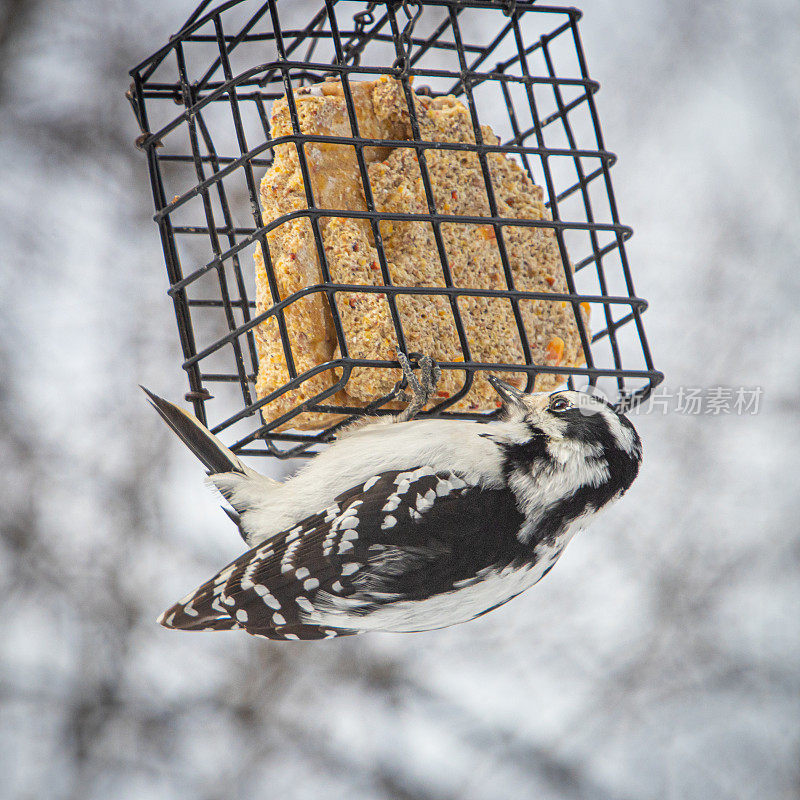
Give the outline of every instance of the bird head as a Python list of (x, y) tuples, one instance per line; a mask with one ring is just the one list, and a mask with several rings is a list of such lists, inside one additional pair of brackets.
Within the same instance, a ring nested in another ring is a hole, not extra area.
[(488, 380), (503, 401), (503, 417), (513, 434), (509, 440), (497, 442), (505, 447), (510, 470), (541, 478), (542, 473), (551, 475), (559, 471), (572, 473), (579, 484), (603, 485), (616, 496), (626, 490), (636, 477), (641, 459), (641, 443), (637, 433), (630, 421), (605, 400), (587, 393), (567, 390), (545, 393), (525, 393), (492, 375)]

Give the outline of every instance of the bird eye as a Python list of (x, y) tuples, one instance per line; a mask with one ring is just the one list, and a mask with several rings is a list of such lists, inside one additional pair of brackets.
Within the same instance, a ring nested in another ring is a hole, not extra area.
[(551, 411), (558, 412), (566, 410), (571, 406), (568, 400), (562, 396), (560, 396), (553, 399), (550, 404), (549, 408)]

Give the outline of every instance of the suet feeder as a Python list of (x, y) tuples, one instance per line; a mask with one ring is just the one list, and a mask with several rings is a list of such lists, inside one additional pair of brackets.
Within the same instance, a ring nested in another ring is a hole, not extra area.
[[(636, 296), (625, 245), (632, 232), (619, 218), (610, 172), (617, 158), (604, 144), (595, 98), (600, 85), (590, 78), (579, 32), (580, 10), (521, 1), (435, 0), (368, 2), (361, 0), (236, 0), (219, 4), (204, 1), (170, 40), (131, 71), (130, 101), (142, 132), (136, 143), (146, 154), (160, 234), (188, 384), (187, 396), (197, 417), (239, 454), (290, 457), (313, 453), (364, 407), (336, 404), (336, 395), (355, 368), (390, 369), (396, 362), (362, 358), (351, 352), (337, 311), (343, 295), (364, 286), (335, 283), (325, 267), (325, 251), (316, 220), (353, 216), (350, 212), (316, 206), (313, 196), (301, 214), (312, 222), (322, 272), (319, 284), (282, 297), (276, 286), (268, 235), (282, 220), (264, 220), (258, 187), (280, 143), (292, 142), (300, 153), (311, 140), (299, 127), (294, 99), (299, 90), (332, 78), (343, 85), (388, 76), (403, 85), (413, 130), (417, 132), (413, 95), (455, 96), (469, 111), (476, 133), (469, 148), (486, 171), (491, 153), (501, 153), (516, 162), (542, 191), (549, 218), (536, 220), (502, 217), (488, 192), (491, 213), (479, 220), (497, 232), (505, 285), (493, 291), (460, 285), (448, 269), (441, 225), (477, 222), (437, 208), (425, 174), (428, 214), (386, 214), (370, 202), (358, 216), (372, 226), (385, 280), (380, 289), (392, 306), (409, 287), (391, 282), (378, 225), (397, 218), (428, 223), (435, 235), (444, 278), (434, 286), (415, 286), (414, 296), (440, 295), (449, 302), (464, 361), (439, 362), (443, 371), (458, 370), (465, 385), (454, 395), (438, 399), (428, 416), (487, 419), (487, 414), (457, 408), (479, 372), (515, 372), (530, 389), (537, 373), (560, 374), (568, 387), (596, 389), (618, 405), (629, 409), (644, 400), (664, 376), (654, 369), (642, 321), (647, 302)], [(265, 422), (260, 408), (320, 373), (297, 368), (297, 353), (285, 321), (288, 307), (310, 292), (323, 295), (330, 311), (337, 348), (331, 363), (338, 380), (279, 419)], [(564, 265), (566, 291), (544, 294), (515, 287), (502, 239), (514, 225), (552, 228)], [(515, 361), (479, 361), (471, 352), (459, 301), (480, 295), (506, 298), (519, 328), (521, 354)], [(573, 313), (583, 355), (581, 364), (536, 363), (519, 314), (520, 303), (534, 300), (564, 304)], [(287, 368), (287, 382), (265, 397), (257, 396), (258, 328), (273, 317)], [(292, 111), (293, 135), (274, 141), (269, 125), (271, 103), (285, 95)], [(272, 291), (272, 306), (257, 307), (253, 259), (259, 249)], [(338, 415), (337, 421), (318, 431), (292, 429), (292, 415), (308, 411)], [(362, 171), (365, 146), (399, 147), (399, 142), (353, 137)], [(421, 160), (438, 145), (415, 136), (402, 144), (416, 148)], [(396, 341), (402, 351), (408, 334), (401, 316), (393, 313)], [(371, 403), (371, 410), (379, 414), (396, 396), (397, 389)], [(490, 125), (500, 142), (487, 143), (480, 133), (481, 124)], [(344, 89), (348, 117), (355, 121), (352, 93)]]

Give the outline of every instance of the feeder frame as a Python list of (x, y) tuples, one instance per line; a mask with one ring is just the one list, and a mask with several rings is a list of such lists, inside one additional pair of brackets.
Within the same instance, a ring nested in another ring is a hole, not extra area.
[[(564, 374), (569, 388), (614, 386), (617, 406), (627, 411), (643, 401), (664, 378), (654, 367), (641, 318), (648, 303), (636, 296), (624, 244), (633, 232), (619, 220), (610, 171), (617, 157), (605, 148), (594, 97), (600, 85), (589, 77), (578, 28), (581, 12), (575, 8), (541, 5), (532, 0), (369, 0), (322, 0), (311, 2), (232, 0), (210, 10), (205, 0), (167, 44), (132, 69), (128, 97), (141, 130), (135, 144), (146, 153), (158, 224), (189, 386), (186, 396), (202, 423), (209, 424), (208, 404), (227, 392), (229, 402), (221, 420), (215, 405), (211, 431), (226, 438), (235, 453), (285, 458), (312, 454), (352, 419), (366, 413), (388, 413), (381, 407), (397, 396), (400, 386), (365, 409), (327, 404), (356, 367), (396, 368), (398, 362), (351, 358), (337, 308), (340, 292), (382, 292), (389, 302), (400, 350), (407, 352), (404, 331), (396, 307), (396, 295), (442, 295), (448, 299), (465, 360), (439, 364), (465, 373), (464, 387), (423, 416), (487, 421), (492, 415), (447, 410), (469, 391), (477, 370), (524, 372), (529, 391), (538, 372)], [(341, 80), (352, 131), (358, 129), (349, 80), (388, 74), (401, 82), (411, 116), (412, 141), (303, 135), (300, 131), (293, 91), (331, 76)], [(588, 252), (565, 271), (567, 294), (515, 290), (501, 229), (511, 226), (546, 227), (555, 231), (563, 264), (569, 264), (567, 237), (588, 236)], [(429, 208), (428, 214), (380, 213), (373, 204), (362, 148), (375, 145), (415, 147)], [(432, 225), (443, 270), (444, 287), (392, 286), (377, 224), (380, 220), (427, 221)], [(483, 170), (491, 216), (480, 217), (437, 214), (425, 160), (427, 149), (475, 151)], [(368, 219), (374, 234), (385, 286), (336, 284), (330, 280), (318, 220), (337, 216)], [(500, 291), (454, 287), (439, 227), (456, 222), (493, 225), (508, 289)], [(457, 298), (469, 296), (508, 297), (514, 312), (526, 363), (484, 363), (472, 361)], [(324, 142), (354, 146), (365, 190), (368, 211), (339, 211), (315, 207), (303, 143)], [(587, 363), (581, 367), (560, 367), (533, 363), (519, 308), (520, 299), (571, 303)], [(281, 300), (269, 256), (266, 232), (299, 215), (311, 221), (324, 281)], [(342, 357), (298, 375), (283, 313), (288, 305), (313, 293), (324, 293), (331, 311)], [(486, 155), (494, 151), (517, 159), (533, 181), (538, 173), (553, 220), (524, 220), (498, 216)], [(296, 143), (309, 206), (265, 224), (259, 200), (259, 180), (272, 162), (273, 147), (284, 142)], [(436, 84), (434, 88), (416, 86), (417, 93), (457, 95), (470, 110), (476, 144), (421, 141), (412, 100), (411, 80)], [(255, 397), (254, 386), (258, 365), (254, 327), (275, 315), (291, 380), (264, 399)], [(341, 368), (341, 380), (291, 412), (265, 425), (258, 409), (332, 365)], [(483, 142), (475, 93), (495, 85), (507, 112), (507, 140), (495, 146)], [(303, 409), (347, 414), (347, 420), (317, 432), (276, 431)], [(252, 250), (260, 247), (275, 304), (262, 314), (255, 314)], [(266, 103), (286, 95), (294, 134), (271, 140)], [(582, 302), (602, 311), (601, 329), (590, 335), (578, 310)], [(317, 5), (305, 25), (288, 25), (280, 18)], [(588, 269), (597, 291), (580, 292), (575, 285)], [(566, 181), (553, 164), (572, 161), (576, 178)], [(188, 207), (200, 203), (203, 216), (189, 224), (181, 218)], [(571, 73), (561, 75), (557, 63), (568, 54), (576, 64)], [(386, 60), (362, 66), (362, 59), (372, 48)], [(208, 279), (215, 274), (214, 297), (199, 296)], [(434, 15), (438, 25), (419, 31), (424, 12)], [(226, 369), (205, 367), (227, 351)], [(224, 329), (214, 329), (208, 318), (222, 311)], [(229, 128), (220, 134), (218, 110), (224, 108)], [(230, 188), (244, 176), (245, 197)], [(540, 94), (547, 93), (552, 110), (543, 112)], [(454, 68), (426, 65), (433, 57)], [(560, 147), (552, 146), (550, 133), (557, 129)], [(394, 61), (387, 67), (386, 48), (393, 48)], [(606, 221), (595, 210), (601, 199)], [(481, 67), (500, 56), (491, 70)], [(243, 207), (250, 219), (240, 221)]]

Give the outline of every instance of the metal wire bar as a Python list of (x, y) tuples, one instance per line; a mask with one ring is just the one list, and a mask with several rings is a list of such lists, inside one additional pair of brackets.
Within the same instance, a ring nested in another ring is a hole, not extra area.
[[(653, 364), (640, 313), (634, 312), (634, 318), (643, 355), (648, 369), (653, 371)], [(576, 54), (579, 62), (582, 75), (588, 78), (588, 73), (584, 53), (575, 18), (571, 18), (571, 27)], [(609, 165), (604, 165), (603, 175), (608, 198), (612, 221), (617, 222), (618, 218), (617, 206), (609, 169)], [(617, 235), (623, 275), (629, 294), (634, 296), (635, 292), (626, 253), (618, 231)], [(593, 98), (590, 94), (587, 98), (598, 147), (604, 149), (602, 132), (599, 117)], [(650, 387), (651, 391), (664, 377), (659, 372), (660, 378)], [(646, 399), (647, 394), (642, 394), (640, 399)]]
[[(367, 168), (364, 158), (363, 145), (356, 143), (360, 136), (348, 75), (342, 74), (342, 86), (345, 97), (349, 122), (354, 143), (354, 148), (368, 211), (371, 215), (370, 221), (371, 231), (375, 242), (382, 279), (385, 286), (392, 286), (392, 281), (385, 252)], [(399, 348), (405, 352), (407, 350), (404, 331), (402, 327), (394, 293), (388, 293), (388, 303), (392, 322)], [(326, 6), (334, 44), (336, 59), (344, 64), (346, 56), (336, 37), (337, 24), (332, 5), (327, 1)], [(341, 349), (343, 355), (347, 352)]]
[[(550, 157), (546, 152), (541, 155), (541, 161), (548, 194), (550, 198), (550, 208), (554, 222), (560, 220), (553, 179), (549, 162)], [(587, 334), (581, 317), (579, 303), (573, 301), (572, 305), (575, 321), (580, 335), (582, 348), (587, 364), (590, 368), (594, 367), (594, 358), (588, 340)], [(563, 234), (563, 228), (556, 227), (555, 231), (565, 275), (566, 282), (570, 293), (574, 294), (576, 290), (572, 271), (568, 268), (569, 259)], [(526, 82), (524, 86), (533, 120), (536, 127), (536, 137), (540, 147), (545, 147), (537, 106), (531, 83)], [(512, 17), (514, 36), (520, 57), (520, 64), (525, 78), (530, 75), (518, 17), (515, 13)], [(590, 385), (594, 385), (595, 375), (590, 380)]]
[[(453, 288), (452, 276), (441, 230), (442, 214), (437, 215), (432, 185), (428, 168), (425, 149), (416, 145), (421, 139), (408, 72), (408, 64), (404, 60), (400, 77), (401, 83), (408, 110), (416, 156), (430, 217), (430, 221), (442, 270), (442, 276), (446, 287)], [(450, 306), (461, 350), (465, 363), (471, 362), (470, 349), (456, 296), (451, 294), (449, 298)], [(443, 403), (437, 405), (436, 409), (452, 404), (463, 398), (470, 391), (475, 375), (469, 371), (464, 371), (465, 380), (462, 388), (455, 392)], [(388, 6), (398, 59), (404, 57), (403, 44), (397, 19), (392, 4)]]
[(329, 297), (336, 292), (347, 292), (424, 295), (443, 295), (454, 299), (460, 297), (484, 297), (527, 300), (543, 300), (553, 302), (585, 302), (601, 304), (620, 304), (643, 310), (647, 307), (646, 301), (639, 298), (621, 297), (611, 297), (599, 295), (548, 293), (511, 290), (478, 289), (448, 286), (442, 287), (369, 286), (352, 284), (338, 284), (327, 282), (299, 290), (239, 328), (221, 337), (185, 361), (183, 366), (190, 366), (205, 358), (231, 342), (233, 338), (247, 332), (271, 317), (279, 313), (289, 305), (306, 296), (317, 293), (324, 293)]
[(597, 223), (593, 226), (587, 223), (558, 220), (526, 220), (514, 218), (464, 215), (444, 215), (435, 213), (417, 214), (398, 212), (376, 212), (349, 210), (333, 211), (322, 209), (302, 209), (282, 216), (251, 235), (242, 239), (234, 246), (187, 276), (175, 282), (167, 292), (171, 294), (183, 289), (213, 269), (218, 269), (223, 262), (263, 237), (264, 231), (268, 232), (290, 220), (303, 217), (316, 221), (320, 216), (359, 219), (376, 218), (382, 220), (413, 221), (426, 221), (434, 225), (443, 223), (465, 222), (476, 224), (498, 224), (525, 227), (540, 227), (551, 228), (557, 231), (566, 229), (577, 230), (590, 230), (623, 231), (630, 232), (629, 228), (603, 223)]
[[(588, 191), (588, 184), (580, 157), (574, 157), (574, 163), (584, 207), (587, 221), (591, 224), (595, 222), (595, 217)], [(596, 228), (590, 228), (589, 233), (595, 265), (602, 294), (608, 294), (607, 283), (602, 263), (602, 257), (599, 253), (599, 241)], [(576, 139), (569, 121), (562, 95), (559, 86), (554, 84), (553, 91), (568, 143), (572, 149), (576, 149)], [(619, 348), (609, 306), (604, 304), (603, 311), (605, 316), (615, 367), (621, 370), (621, 360)], [(542, 42), (542, 49), (544, 58), (549, 74), (555, 78), (553, 63), (548, 42)], [(624, 389), (624, 384), (621, 378), (617, 378), (618, 388), (621, 394)], [(589, 99), (589, 93), (584, 96)]]
[[(599, 88), (599, 84), (588, 79), (556, 78), (529, 75), (519, 76), (494, 71), (489, 73), (435, 69), (408, 69), (408, 78), (473, 78), (498, 82), (518, 83), (523, 85), (546, 84), (551, 85), (555, 83), (565, 85), (588, 86), (595, 89)], [(200, 107), (211, 102), (223, 100), (230, 87), (227, 82), (213, 84), (213, 91), (198, 97), (195, 105), (176, 117), (161, 129), (150, 135), (141, 143), (141, 147), (149, 145), (152, 140), (161, 140), (168, 134), (188, 121), (189, 117)], [(309, 67), (322, 70), (325, 65), (288, 61), (272, 62), (254, 67), (239, 75), (234, 82), (238, 86), (259, 85), (260, 81), (251, 80), (257, 73), (266, 72), (271, 75), (279, 69), (284, 75), (289, 73), (305, 77)], [(347, 74), (360, 74), (370, 76), (381, 75), (396, 76), (396, 69), (381, 67), (372, 67), (328, 65), (326, 71), (335, 75)], [(167, 88), (170, 99), (174, 99), (175, 92), (180, 90), (180, 84), (169, 84)], [(275, 98), (283, 95), (278, 93)]]
[[(492, 416), (451, 409), (468, 392), (478, 371), (518, 372), (532, 385), (537, 373), (551, 373), (592, 385), (613, 380), (619, 405), (628, 408), (643, 400), (664, 377), (654, 367), (642, 320), (647, 303), (636, 295), (624, 245), (632, 230), (620, 222), (610, 174), (617, 157), (605, 148), (595, 101), (599, 84), (590, 78), (577, 26), (582, 12), (573, 8), (534, 4), (534, 0), (364, 0), (324, 0), (299, 24), (291, 0), (232, 0), (216, 5), (204, 0), (172, 39), (133, 69), (129, 99), (142, 134), (136, 144), (146, 153), (158, 225), (189, 387), (188, 397), (201, 421), (208, 423), (207, 404), (214, 404), (212, 431), (223, 435), (237, 453), (287, 458), (314, 452), (363, 409), (340, 405), (335, 398), (355, 368), (392, 369), (396, 361), (353, 358), (337, 307), (343, 292), (380, 293), (386, 298), (399, 347), (406, 351), (406, 331), (396, 303), (401, 296), (439, 296), (446, 298), (464, 360), (440, 363), (441, 369), (465, 375), (460, 390), (427, 412), (436, 417), (485, 420)], [(570, 303), (587, 362), (577, 368), (534, 363), (518, 306), (528, 300)], [(451, 274), (441, 227), (444, 223), (492, 225), (507, 287), (501, 291), (457, 287)], [(566, 293), (518, 291), (503, 234), (510, 225), (553, 229), (565, 267)], [(511, 304), (525, 363), (472, 361), (458, 300), (471, 297), (501, 298)], [(413, 148), (419, 165), (427, 213), (378, 212), (370, 184), (364, 148)], [(451, 215), (437, 209), (426, 157), (432, 148), (474, 153), (481, 169), (490, 215)], [(440, 285), (411, 287), (393, 284), (378, 223), (391, 220), (430, 225), (442, 270)], [(382, 286), (332, 282), (320, 226), (332, 217), (366, 220), (374, 239)], [(312, 143), (352, 146), (364, 192), (366, 211), (320, 208), (314, 201), (305, 146)], [(410, 140), (371, 139), (360, 134), (350, 81), (384, 75), (400, 80), (413, 133)], [(282, 297), (271, 261), (268, 234), (283, 223), (306, 218), (313, 234), (322, 281)], [(284, 314), (296, 302), (315, 295), (326, 298), (339, 354), (334, 360), (304, 370), (297, 367)], [(444, 143), (421, 141), (411, 82), (428, 81), (459, 97), (469, 111), (475, 143)], [(530, 178), (539, 177), (553, 219), (524, 220), (499, 216), (488, 157), (495, 152), (520, 161)], [(293, 90), (329, 76), (341, 81), (351, 137), (302, 134)], [(264, 222), (258, 182), (278, 146), (296, 147), (308, 206)], [(275, 318), (290, 379), (261, 398), (253, 390), (259, 368), (256, 335), (260, 325)], [(259, 409), (317, 376), (335, 369), (335, 380), (280, 417), (264, 423)], [(481, 130), (482, 105), (475, 89), (496, 91), (495, 121), (505, 113), (510, 135), (496, 146), (485, 143)], [(341, 420), (320, 431), (282, 430), (303, 410), (341, 415)], [(250, 256), (257, 247), (263, 256), (271, 305), (256, 307)], [(291, 135), (272, 138), (267, 103), (285, 96), (292, 126)], [(582, 302), (601, 309), (594, 331), (588, 331), (578, 308)], [(383, 406), (396, 396), (397, 388), (369, 406), (370, 413), (388, 413)], [(574, 178), (564, 182), (561, 162), (574, 164)], [(599, 198), (610, 216), (602, 221), (592, 204)], [(597, 288), (589, 293), (578, 290), (592, 274)], [(391, 44), (396, 60), (372, 54)], [(572, 245), (574, 261), (569, 262), (567, 236), (589, 245)], [(558, 147), (550, 146), (551, 130), (565, 139)], [(610, 294), (612, 272), (623, 293)], [(589, 126), (593, 139), (587, 143), (578, 132)], [(563, 66), (560, 54), (571, 52), (571, 66)], [(545, 111), (539, 93), (553, 105)]]
[[(226, 177), (237, 168), (246, 164), (254, 164), (257, 155), (276, 146), (287, 142), (306, 143), (316, 142), (335, 144), (383, 146), (409, 146), (406, 140), (372, 139), (357, 137), (352, 138), (337, 136), (303, 134), (278, 137), (249, 151), (238, 158), (229, 158), (215, 157), (218, 163), (226, 163), (227, 166), (196, 185), (183, 194), (175, 196), (172, 201), (158, 213), (162, 215), (169, 214), (188, 200), (199, 194), (212, 183)], [(613, 163), (617, 159), (614, 154), (596, 150), (578, 150), (566, 148), (549, 148), (526, 146), (518, 146), (460, 143), (415, 142), (415, 148), (422, 149), (453, 150), (461, 152), (484, 152), (511, 153), (519, 155), (533, 154), (540, 155), (581, 157), (604, 159)], [(161, 161), (178, 160), (194, 161), (194, 156), (172, 156), (166, 155), (161, 157)], [(559, 200), (575, 191), (581, 185), (579, 181), (565, 190), (557, 196)], [(200, 156), (200, 160), (212, 160), (212, 156), (204, 157)], [(598, 176), (593, 173), (585, 179), (590, 180)], [(272, 164), (271, 160), (263, 160), (263, 164)]]
[[(209, 191), (205, 188), (201, 193), (206, 221), (209, 228), (210, 242), (218, 264), (221, 251), (219, 239), (216, 233), (216, 228)], [(237, 326), (231, 305), (225, 272), (219, 267), (217, 273), (219, 288), (225, 311), (226, 320), (229, 330), (235, 330)], [(249, 387), (245, 378), (246, 374), (241, 343), (238, 338), (231, 342), (234, 352), (237, 372), (241, 380), (246, 403), (250, 401)], [(192, 90), (188, 82), (183, 46), (178, 44), (176, 51), (178, 69), (187, 103), (193, 103)], [(202, 119), (198, 113), (189, 119), (189, 136), (193, 155), (199, 155), (200, 147), (197, 130)], [(205, 177), (203, 163), (196, 158), (195, 163), (196, 178), (202, 183)], [(224, 210), (227, 206), (222, 186), (218, 182), (217, 186)], [(207, 145), (209, 137), (206, 133), (205, 137)], [(238, 267), (238, 256), (234, 262)]]
[[(478, 149), (476, 154), (480, 165), (486, 191), (491, 217), (498, 217), (497, 204), (486, 154), (483, 148), (484, 143), (470, 81), (467, 79), (463, 84), (470, 114), (473, 132)], [(496, 223), (493, 227), (506, 283), (509, 290), (514, 290), (514, 278), (507, 252), (502, 226)], [(531, 364), (532, 360), (528, 338), (522, 318), (518, 298), (511, 299), (512, 308), (526, 364)], [(458, 21), (451, 6), (449, 12), (454, 38), (459, 51), (459, 64), (463, 72), (473, 71), (467, 67), (463, 49), (463, 43)], [(529, 373), (524, 391), (532, 391), (535, 375)], [(495, 44), (499, 40), (495, 36)]]

